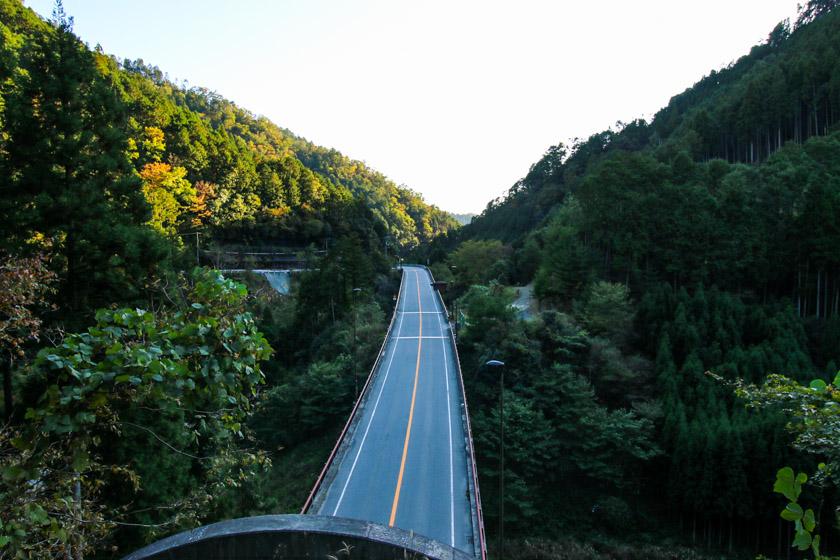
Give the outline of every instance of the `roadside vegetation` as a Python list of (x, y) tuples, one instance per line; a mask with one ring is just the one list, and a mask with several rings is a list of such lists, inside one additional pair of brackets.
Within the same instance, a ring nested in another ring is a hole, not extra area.
[[(783, 22), (747, 55), (677, 96), (649, 122), (635, 120), (568, 146), (553, 146), (503, 198), (491, 202), (470, 224), (423, 247), (417, 258), (430, 260), (436, 277), (451, 280), (450, 306), (457, 310), (463, 369), (472, 411), (489, 542), (495, 544), (499, 480), (498, 371), (482, 365), (491, 358), (505, 362), (505, 525), (510, 557), (657, 557), (658, 545), (681, 555), (788, 557), (790, 547), (807, 557), (838, 551), (835, 416), (835, 378), (840, 368), (840, 140), (836, 122), (840, 16), (832, 2), (816, 0), (804, 6), (796, 23)], [(541, 311), (531, 320), (521, 320), (512, 306), (511, 286), (532, 285)]]

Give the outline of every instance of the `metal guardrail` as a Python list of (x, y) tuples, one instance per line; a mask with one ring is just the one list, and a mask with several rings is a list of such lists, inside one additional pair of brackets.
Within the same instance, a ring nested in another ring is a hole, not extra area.
[(368, 392), (373, 376), (381, 361), (385, 351), (399, 307), (400, 302), (403, 297), (403, 291), (405, 283), (405, 275), (404, 272), (401, 278), (400, 287), (397, 300), (393, 310), (390, 322), (376, 359), (362, 388), (347, 421), (344, 426), (340, 435), (317, 479), (315, 484), (310, 492), (300, 514), (306, 514), (311, 506), (314, 498), (322, 486), (325, 477), (336, 457), (355, 418), (359, 407)]
[[(462, 421), (464, 425), (467, 442), (468, 482), (474, 502), (473, 532), (475, 538), (475, 556), (481, 560), (486, 560), (487, 553), (482, 510), (469, 413), (461, 366), (456, 342), (451, 328), (449, 334), (450, 347), (455, 360), (463, 405)], [(360, 405), (369, 390), (374, 374), (379, 366), (385, 352), (404, 292), (405, 280), (405, 274), (402, 275), (399, 293), (389, 325), (381, 347), (363, 388), (340, 435), (302, 509), (301, 514), (307, 514), (315, 497), (323, 485), (326, 475), (338, 455), (350, 428), (354, 422)], [(448, 319), (448, 310), (439, 291), (435, 290), (439, 302)], [(434, 281), (433, 275), (427, 267), (423, 267), (428, 271), (430, 278)]]
[[(457, 369), (458, 377), (464, 408), (464, 416), (465, 428), (468, 444), (468, 459), (474, 498), (476, 518), (474, 522), (478, 530), (478, 548), (476, 556), (482, 560), (486, 560), (487, 550), (484, 530), (483, 517), (475, 458), (469, 411), (467, 401), (460, 360), (456, 341), (452, 330), (450, 327), (449, 338)], [(448, 320), (449, 312), (439, 291), (435, 291)], [(434, 277), (430, 268), (425, 267), (434, 283)]]
[[(283, 557), (292, 560), (331, 556), (351, 547), (364, 557), (374, 560), (402, 560), (409, 558), (425, 557), (434, 560), (469, 560), (472, 556), (448, 545), (409, 531), (364, 521), (317, 515), (268, 515), (230, 520), (204, 526), (165, 538), (127, 556), (122, 560), (165, 560), (176, 558), (187, 560), (262, 560), (269, 557)], [(323, 483), (327, 472), (338, 455), (363, 399), (369, 390), (373, 376), (379, 366), (386, 349), (404, 292), (405, 278), (405, 273), (401, 279), (399, 293), (384, 340), (370, 373), (338, 440), (305, 503), (301, 513), (306, 514)], [(486, 550), (480, 499), (468, 413), (461, 369), (454, 337), (450, 328), (449, 340), (454, 353), (464, 406), (463, 420), (466, 424), (466, 434), (469, 452), (468, 460), (474, 504), (473, 513), (473, 533), (478, 527), (478, 539), (475, 557), (486, 560)], [(448, 315), (445, 304), (438, 292), (438, 297), (444, 311)]]

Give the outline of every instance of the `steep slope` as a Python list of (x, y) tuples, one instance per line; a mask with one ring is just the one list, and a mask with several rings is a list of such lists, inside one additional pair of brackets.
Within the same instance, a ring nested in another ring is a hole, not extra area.
[[(321, 244), (353, 230), (363, 236), (370, 232), (394, 247), (413, 246), (458, 226), (449, 215), (423, 202), (419, 195), (404, 187), (400, 187), (376, 171), (333, 150), (317, 146), (207, 90), (182, 87), (172, 82), (158, 69), (137, 61), (119, 61), (98, 51), (94, 54), (100, 74), (118, 93), (129, 114), (130, 157), (143, 182), (143, 190), (152, 208), (151, 226), (169, 236), (198, 229), (221, 241), (299, 246), (310, 243)], [(14, 87), (15, 76), (28, 71), (19, 66), (20, 54), (34, 37), (52, 33), (50, 25), (16, 0), (1, 0), (0, 5), (0, 24), (4, 38), (0, 72), (6, 90)]]
[[(793, 31), (784, 23), (748, 55), (677, 96), (649, 123), (640, 120), (597, 134), (569, 148), (554, 145), (502, 199), (494, 201), (472, 223), (426, 248), (436, 277), (448, 279), (460, 316), (459, 349), (464, 370), (478, 372), (466, 382), (478, 440), (476, 450), (485, 505), (498, 500), (497, 441), (491, 437), (498, 418), (488, 414), (498, 397), (497, 379), (481, 368), (490, 356), (505, 363), (506, 403), (519, 399), (505, 420), (506, 449), (529, 449), (517, 458), (506, 450), (505, 486), (521, 488), (505, 494), (506, 525), (524, 541), (566, 534), (592, 538), (583, 524), (625, 541), (639, 538), (647, 520), (694, 545), (733, 558), (736, 546), (753, 555), (775, 551), (780, 558), (786, 528), (780, 524), (772, 477), (778, 468), (812, 459), (792, 456), (788, 419), (774, 411), (747, 410), (728, 384), (737, 380), (760, 384), (773, 372), (802, 381), (817, 377), (827, 383), (835, 377), (840, 359), (840, 137), (836, 119), (840, 108), (840, 13), (834, 0), (810, 1)], [(616, 414), (633, 424), (619, 439), (626, 442), (631, 433), (656, 447), (652, 455), (618, 458), (622, 443), (606, 445), (605, 463), (637, 466), (639, 474), (611, 473), (597, 465), (597, 427), (609, 425), (611, 438), (621, 423), (586, 420), (587, 414)], [(503, 286), (531, 283), (542, 312), (520, 322)], [(833, 503), (837, 485), (832, 481), (823, 495)], [(836, 543), (835, 527), (826, 523), (821, 530)], [(535, 467), (533, 448), (546, 455), (544, 462)], [(493, 527), (493, 508), (488, 506), (488, 526)], [(623, 489), (609, 487), (618, 480), (628, 483)], [(804, 452), (824, 452), (809, 444)]]
[(505, 197), (490, 202), (484, 212), (460, 233), (459, 238), (498, 238), (511, 242), (540, 225), (567, 193), (575, 191), (588, 169), (608, 154), (619, 151), (649, 151), (662, 161), (670, 161), (677, 153), (686, 152), (694, 162), (719, 158), (732, 163), (760, 163), (788, 142), (802, 143), (813, 135), (824, 135), (834, 130), (840, 111), (840, 14), (829, 13), (835, 2), (821, 0), (808, 3), (793, 30), (787, 21), (780, 23), (770, 34), (766, 42), (753, 48), (750, 53), (727, 67), (711, 73), (687, 90), (673, 97), (667, 106), (658, 112), (650, 123), (638, 120), (595, 135), (570, 147), (560, 145), (550, 148), (541, 160), (534, 164), (524, 178), (512, 186)]

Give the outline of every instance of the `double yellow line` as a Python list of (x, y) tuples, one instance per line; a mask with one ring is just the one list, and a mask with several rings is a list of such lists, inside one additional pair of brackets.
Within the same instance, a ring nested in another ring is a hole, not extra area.
[(420, 294), (419, 274), (415, 271), (415, 279), (417, 286), (419, 327), (417, 356), (412, 395), (407, 426), (405, 435), (404, 444), (399, 472), (389, 520), (389, 526), (394, 526), (400, 495), (409, 444), (413, 420), (421, 357), (422, 341), (422, 304)]

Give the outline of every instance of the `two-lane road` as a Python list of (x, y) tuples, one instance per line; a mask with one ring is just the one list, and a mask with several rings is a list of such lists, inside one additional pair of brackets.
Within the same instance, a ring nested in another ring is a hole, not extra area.
[(432, 286), (430, 274), (421, 267), (404, 267), (403, 284), (391, 333), (382, 358), (361, 403), (355, 429), (345, 451), (331, 467), (335, 472), (328, 487), (320, 488), (317, 514), (360, 519), (413, 531), (470, 553), (474, 553), (471, 506), (468, 488), (467, 446), (462, 418), (462, 396), (450, 340), (449, 325)]

